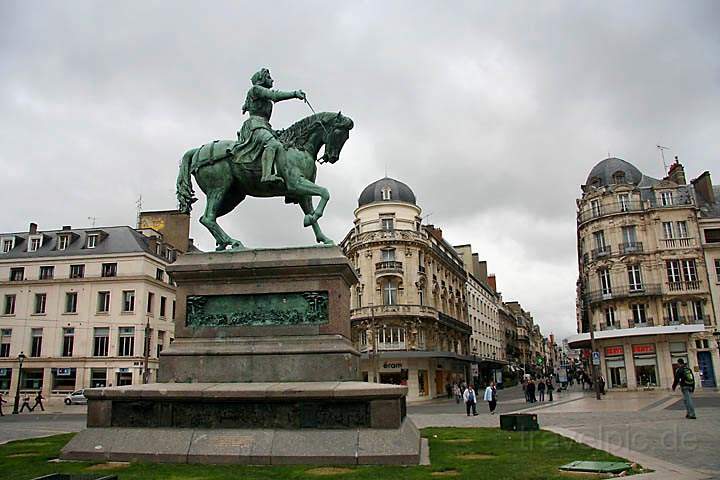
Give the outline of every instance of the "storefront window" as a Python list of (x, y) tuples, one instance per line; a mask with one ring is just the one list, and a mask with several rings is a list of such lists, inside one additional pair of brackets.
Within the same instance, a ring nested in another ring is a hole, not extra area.
[(627, 375), (624, 357), (624, 350), (622, 346), (605, 347), (606, 366), (607, 372), (607, 382), (608, 388), (627, 388)]
[(26, 390), (41, 390), (43, 385), (43, 369), (22, 369), (22, 378), (21, 389)]
[(428, 370), (422, 370), (418, 370), (418, 384), (419, 396), (428, 396)]
[(92, 388), (107, 387), (107, 369), (91, 369), (91, 376), (90, 385)]
[(638, 387), (654, 387), (659, 385), (657, 371), (657, 363), (654, 344), (643, 344), (641, 345), (633, 345), (633, 353), (636, 378), (638, 383)]
[(131, 385), (132, 383), (132, 372), (118, 372), (116, 377), (116, 385), (119, 386)]
[(0, 391), (9, 391), (12, 372), (12, 368), (0, 368)]
[(76, 374), (76, 368), (52, 368), (52, 380), (53, 378), (52, 390), (62, 392), (71, 392), (75, 390)]

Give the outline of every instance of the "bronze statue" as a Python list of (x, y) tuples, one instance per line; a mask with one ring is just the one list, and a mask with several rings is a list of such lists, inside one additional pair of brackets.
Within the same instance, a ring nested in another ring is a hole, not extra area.
[[(206, 194), (207, 206), (200, 220), (215, 238), (218, 252), (229, 247), (233, 249), (246, 249), (241, 242), (232, 238), (217, 224), (216, 219), (230, 212), (248, 195), (256, 197), (285, 197), (286, 203), (298, 203), (305, 214), (303, 225), (312, 227), (318, 243), (333, 245), (332, 240), (325, 236), (317, 223), (329, 199), (328, 190), (314, 183), (317, 170), (316, 163), (336, 163), (354, 122), (340, 113), (322, 112), (308, 116), (282, 131), (273, 131), (269, 122), (274, 102), (295, 98), (306, 100), (303, 91), (285, 92), (270, 89), (274, 83), (267, 69), (262, 69), (252, 77), (253, 87), (249, 90), (242, 113), (250, 112), (250, 118), (245, 121), (238, 135), (238, 141), (218, 140), (187, 151), (183, 156), (177, 180), (176, 191), (180, 211), (189, 213), (195, 200), (191, 178), (193, 174), (201, 190)], [(313, 208), (312, 196), (320, 196), (318, 207)], [(325, 146), (323, 158), (317, 159), (320, 149)]]

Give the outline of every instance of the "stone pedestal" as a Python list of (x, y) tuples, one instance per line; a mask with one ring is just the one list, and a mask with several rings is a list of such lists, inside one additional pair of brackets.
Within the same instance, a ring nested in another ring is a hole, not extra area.
[(62, 459), (202, 463), (286, 464), (293, 463), (340, 464), (417, 464), (420, 459), (420, 435), (404, 411), (407, 387), (357, 382), (359, 355), (350, 342), (350, 287), (358, 281), (353, 268), (337, 247), (260, 250), (185, 255), (168, 269), (177, 285), (176, 334), (174, 343), (160, 355), (159, 383), (88, 390), (88, 427), (63, 448)]

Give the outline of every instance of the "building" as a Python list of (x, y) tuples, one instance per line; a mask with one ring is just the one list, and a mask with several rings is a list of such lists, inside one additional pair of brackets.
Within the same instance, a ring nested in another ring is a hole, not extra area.
[[(25, 355), (22, 371), (21, 391), (42, 391), (44, 396), (61, 395), (79, 388), (134, 384), (155, 380), (158, 366), (158, 354), (172, 341), (174, 329), (175, 288), (165, 271), (166, 266), (175, 260), (178, 249), (167, 242), (161, 233), (151, 229), (135, 229), (125, 226), (74, 229), (67, 225), (60, 230), (40, 231), (33, 222), (26, 232), (0, 234), (0, 300), (0, 391), (14, 394), (18, 379), (18, 355)], [(184, 242), (182, 250), (187, 248), (187, 229)]]
[(579, 271), (577, 305), (578, 335), (569, 338), (569, 348), (590, 348), (589, 332), (592, 325), (600, 358), (601, 371), (610, 389), (670, 388), (678, 359), (682, 358), (698, 373), (701, 387), (715, 388), (720, 380), (720, 359), (713, 332), (717, 330), (717, 290), (719, 280), (715, 266), (719, 257), (720, 237), (718, 204), (715, 197), (718, 187), (713, 187), (707, 172), (687, 185), (683, 167), (677, 160), (670, 168), (666, 177), (660, 180), (645, 175), (631, 164), (618, 158), (606, 158), (592, 169), (577, 201), (577, 227)]
[(504, 331), (499, 314), (499, 307), (502, 303), (502, 298), (496, 291), (496, 280), (494, 276), (487, 273), (487, 263), (479, 261), (479, 255), (472, 252), (471, 245), (467, 244), (454, 247), (463, 260), (467, 275), (466, 294), (468, 309), (467, 317), (472, 329), (470, 345), (472, 355), (476, 357), (478, 375), (474, 376), (473, 381), (478, 384), (487, 384), (490, 380), (502, 383), (503, 378), (502, 373), (503, 367), (507, 364), (505, 351), (503, 347)]
[(353, 341), (361, 354), (361, 371), (366, 381), (408, 385), (408, 401), (425, 399), (445, 394), (447, 383), (468, 381), (471, 361), (470, 340), (472, 329), (468, 322), (465, 286), (467, 278), (461, 257), (443, 238), (441, 229), (421, 223), (421, 210), (411, 189), (403, 183), (387, 177), (370, 184), (361, 193), (355, 213), (354, 227), (341, 242), (344, 252), (356, 269), (361, 282), (352, 290), (351, 320)]

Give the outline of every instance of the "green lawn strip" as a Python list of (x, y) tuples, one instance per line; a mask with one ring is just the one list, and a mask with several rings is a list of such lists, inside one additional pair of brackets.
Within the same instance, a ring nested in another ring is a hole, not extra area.
[[(24, 480), (50, 473), (94, 473), (98, 474), (117, 473), (120, 480), (162, 479), (173, 480), (215, 480), (230, 479), (257, 480), (292, 479), (326, 479), (333, 478), (354, 480), (403, 479), (434, 479), (441, 478), (464, 479), (490, 478), (505, 479), (556, 479), (583, 478), (587, 476), (560, 472), (557, 467), (575, 460), (621, 461), (625, 460), (546, 431), (530, 432), (509, 432), (491, 428), (429, 428), (422, 431), (423, 436), (429, 439), (432, 465), (427, 467), (404, 467), (382, 466), (354, 467), (282, 466), (263, 467), (212, 465), (173, 465), (136, 463), (97, 470), (96, 462), (69, 462), (53, 463), (48, 461), (58, 457), (60, 450), (74, 434), (67, 434), (13, 442), (0, 446), (0, 477)], [(605, 478), (597, 475), (590, 475), (586, 478)]]

